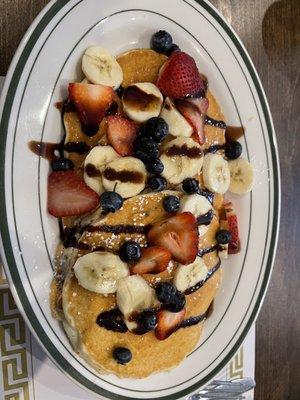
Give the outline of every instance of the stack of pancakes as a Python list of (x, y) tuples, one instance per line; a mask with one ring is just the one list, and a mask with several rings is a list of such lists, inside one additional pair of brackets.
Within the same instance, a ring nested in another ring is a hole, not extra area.
[[(125, 200), (122, 209), (115, 213), (103, 217), (95, 213), (93, 217), (92, 230), (90, 225), (83, 232), (79, 242), (79, 249), (68, 249), (67, 257), (72, 256), (73, 260), (68, 259), (68, 271), (64, 276), (59, 275), (53, 280), (50, 300), (53, 316), (62, 320), (67, 334), (74, 348), (85, 360), (102, 373), (113, 373), (120, 377), (144, 378), (153, 373), (174, 368), (195, 348), (200, 338), (204, 323), (179, 329), (166, 339), (159, 341), (152, 331), (142, 335), (137, 335), (129, 331), (125, 333), (114, 332), (99, 326), (96, 321), (99, 314), (117, 307), (115, 294), (103, 295), (88, 291), (80, 286), (71, 268), (77, 257), (96, 249), (102, 249), (116, 253), (124, 240), (138, 241), (142, 246), (146, 244), (146, 232), (142, 228), (168, 217), (162, 205), (163, 199), (170, 191), (156, 193), (147, 193)], [(135, 82), (155, 82), (160, 68), (167, 58), (147, 48), (128, 52), (118, 57), (118, 61), (122, 68), (124, 76), (123, 87)], [(213, 301), (221, 281), (222, 271), (220, 267), (201, 288), (186, 296), (186, 318), (205, 314)], [(105, 119), (101, 124), (98, 133), (90, 139), (81, 130), (81, 124), (75, 111), (69, 111), (64, 117), (68, 142), (85, 142), (91, 147), (97, 144), (106, 144), (106, 132)], [(219, 227), (219, 212), (223, 203), (223, 196), (214, 194), (214, 216), (205, 234), (199, 236), (199, 250), (207, 249), (217, 244), (215, 237)], [(206, 140), (203, 149), (207, 149), (212, 145), (223, 145), (225, 141), (225, 129), (205, 125)], [(125, 365), (117, 364), (111, 355), (115, 347), (127, 347), (132, 353), (132, 361)], [(225, 119), (212, 93), (208, 89), (209, 108), (207, 114), (212, 118), (218, 120)], [(172, 279), (177, 264), (173, 262), (173, 267), (159, 274), (143, 276), (151, 285), (158, 281)], [(214, 250), (203, 255), (204, 261), (209, 271), (219, 263), (218, 251)], [(58, 269), (59, 273), (65, 263), (66, 250), (60, 245), (57, 256)], [(79, 171), (86, 156), (70, 153), (69, 156)], [(79, 223), (75, 218), (63, 218), (63, 225), (69, 228)], [(112, 234), (106, 227), (119, 227), (119, 232)], [(128, 229), (128, 225), (138, 227), (138, 229)], [(202, 179), (199, 175), (197, 178), (201, 186)], [(121, 103), (116, 99), (119, 108)]]

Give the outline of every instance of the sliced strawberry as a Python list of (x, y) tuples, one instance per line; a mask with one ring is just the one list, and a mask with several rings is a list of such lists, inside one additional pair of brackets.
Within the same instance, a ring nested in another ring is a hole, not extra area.
[(107, 86), (101, 85), (82, 83), (69, 83), (69, 99), (73, 102), (78, 113), (78, 115), (83, 125), (88, 128), (97, 129), (107, 110), (110, 106), (112, 102), (114, 96), (114, 92), (112, 88)]
[(120, 156), (126, 156), (133, 155), (133, 143), (137, 136), (138, 130), (138, 125), (133, 122), (118, 115), (107, 117), (108, 127), (107, 132), (108, 141)]
[(208, 108), (208, 100), (203, 97), (199, 98), (181, 100), (177, 101), (176, 104), (177, 108), (193, 128), (194, 132), (192, 137), (200, 144), (204, 144), (205, 140), (204, 126), (206, 113)]
[(182, 311), (176, 313), (165, 310), (159, 310), (157, 313), (157, 325), (155, 331), (155, 336), (160, 340), (164, 340), (168, 337), (180, 327), (180, 325), (184, 318), (186, 311), (184, 308)]
[(233, 208), (233, 204), (231, 202), (227, 202), (229, 203), (224, 204), (224, 206), (226, 217), (228, 224), (228, 228), (231, 234), (231, 239), (229, 243), (228, 249), (228, 253), (231, 254), (236, 254), (240, 252), (241, 248), (241, 244), (239, 236), (238, 221), (237, 216)]
[(171, 254), (173, 259), (183, 264), (190, 264), (195, 260), (198, 250), (198, 236), (197, 221), (193, 214), (185, 212), (176, 215), (162, 222), (155, 224), (150, 230), (148, 234), (148, 242), (153, 245), (161, 246), (168, 250)]
[(142, 256), (139, 262), (132, 267), (131, 271), (133, 274), (137, 274), (160, 273), (166, 269), (171, 259), (171, 255), (169, 251), (162, 247), (157, 246), (142, 248)]
[(169, 58), (163, 66), (157, 82), (158, 87), (164, 95), (176, 99), (186, 97), (186, 96), (201, 95), (205, 92), (205, 86), (194, 60), (190, 55), (180, 51), (175, 51)]
[(74, 171), (68, 170), (70, 171), (56, 171), (51, 173), (48, 178), (48, 210), (50, 214), (56, 217), (60, 217), (73, 216), (87, 213), (93, 210), (99, 204), (99, 198), (98, 194), (85, 184), (85, 183)]

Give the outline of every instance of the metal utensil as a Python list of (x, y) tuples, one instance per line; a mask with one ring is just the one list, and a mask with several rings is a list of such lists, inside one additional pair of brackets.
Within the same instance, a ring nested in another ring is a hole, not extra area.
[(199, 393), (190, 396), (185, 400), (198, 400), (202, 399), (211, 400), (217, 399), (222, 400), (241, 400), (245, 398), (245, 397), (241, 395), (247, 392), (255, 387), (255, 381), (251, 378), (245, 378), (232, 380), (230, 381), (214, 380), (208, 385), (203, 388)]

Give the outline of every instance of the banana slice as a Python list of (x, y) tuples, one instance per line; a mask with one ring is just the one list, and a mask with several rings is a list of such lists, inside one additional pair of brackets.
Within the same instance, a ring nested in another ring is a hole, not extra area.
[(173, 282), (176, 287), (179, 291), (184, 292), (194, 286), (201, 281), (205, 280), (208, 274), (208, 270), (202, 258), (197, 257), (195, 261), (188, 265), (179, 265), (175, 272)]
[(252, 165), (246, 160), (242, 158), (239, 158), (234, 160), (229, 161), (228, 164), (230, 172), (230, 182), (229, 191), (233, 193), (241, 195), (247, 193), (252, 190), (254, 181), (254, 174)]
[(147, 175), (145, 166), (140, 160), (133, 157), (123, 157), (112, 161), (107, 165), (103, 171), (102, 178), (103, 185), (105, 190), (112, 191), (114, 190), (118, 193), (124, 198), (132, 197), (140, 193), (145, 188)]
[(122, 69), (113, 56), (105, 49), (101, 47), (97, 46), (92, 46), (87, 49), (82, 59), (82, 70), (87, 79), (92, 83), (96, 84), (100, 84), (112, 87), (116, 89), (120, 86), (123, 80), (123, 74)]
[(102, 182), (102, 172), (106, 165), (115, 159), (120, 158), (114, 149), (110, 146), (96, 146), (90, 151), (85, 160), (84, 165), (84, 180), (86, 184), (99, 194), (101, 194), (104, 190)]
[(205, 187), (211, 191), (217, 193), (224, 194), (228, 190), (230, 183), (230, 173), (227, 161), (220, 155), (210, 153), (205, 155), (203, 163), (203, 178)]
[(197, 218), (202, 215), (207, 214), (211, 209), (212, 211), (212, 204), (208, 201), (206, 197), (198, 194), (194, 194), (190, 195), (186, 195), (182, 196), (180, 203), (180, 211), (183, 212), (190, 212)]
[(124, 91), (122, 99), (124, 111), (131, 119), (137, 122), (144, 122), (153, 117), (157, 117), (160, 113), (163, 101), (163, 97), (160, 91), (153, 83), (147, 82), (143, 82), (141, 83), (136, 83), (127, 87)]
[(173, 185), (178, 185), (186, 178), (195, 176), (201, 171), (203, 160), (203, 154), (200, 145), (193, 140), (193, 139), (180, 136), (166, 144), (162, 149), (161, 160), (164, 166), (164, 170), (162, 174), (169, 183)]
[[(213, 209), (212, 204), (208, 201), (206, 197), (198, 194), (194, 194), (192, 195), (185, 195), (181, 198), (180, 205), (180, 211), (183, 212), (191, 212), (197, 219), (201, 216), (206, 214)], [(209, 225), (202, 224), (198, 226), (198, 232), (200, 237), (205, 235), (209, 228)]]
[(120, 280), (118, 286), (116, 295), (117, 305), (124, 317), (125, 322), (129, 330), (134, 330), (138, 325), (132, 320), (135, 315), (146, 309), (159, 307), (160, 304), (157, 299), (155, 293), (154, 289), (150, 287), (147, 283), (141, 276), (137, 275), (132, 275)]
[(74, 273), (80, 285), (90, 291), (102, 294), (108, 294), (116, 292), (119, 280), (129, 275), (129, 269), (126, 263), (122, 262), (118, 256), (107, 252), (93, 252), (78, 258), (74, 266)]
[(165, 100), (163, 108), (160, 115), (167, 123), (169, 128), (169, 133), (176, 137), (180, 136), (189, 137), (193, 134), (193, 129), (187, 121), (180, 113), (176, 108), (168, 96)]

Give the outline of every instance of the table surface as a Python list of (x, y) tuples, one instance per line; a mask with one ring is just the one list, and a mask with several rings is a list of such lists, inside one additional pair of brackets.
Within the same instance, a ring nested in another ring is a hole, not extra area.
[[(250, 54), (260, 76), (270, 104), (276, 130), (279, 150), (282, 181), (282, 207), (280, 235), (274, 270), (268, 291), (257, 322), (256, 373), (257, 388), (256, 388), (255, 400), (298, 400), (300, 396), (300, 323), (299, 313), (300, 297), (300, 270), (299, 266), (300, 252), (299, 240), (300, 234), (300, 134), (299, 130), (300, 116), (300, 73), (300, 11), (299, 0), (211, 0), (239, 35)], [(48, 0), (0, 0), (0, 75), (5, 75), (13, 55), (20, 40), (32, 21)]]

